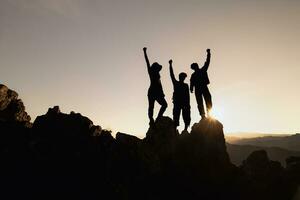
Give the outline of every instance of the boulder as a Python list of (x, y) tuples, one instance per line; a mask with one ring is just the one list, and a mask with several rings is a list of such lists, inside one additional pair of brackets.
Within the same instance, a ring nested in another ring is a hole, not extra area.
[(198, 152), (200, 157), (201, 156), (204, 158), (209, 160), (209, 163), (213, 163), (217, 165), (223, 165), (227, 166), (231, 164), (228, 153), (227, 154), (225, 139), (223, 130), (223, 126), (218, 120), (209, 118), (204, 118), (206, 119), (201, 119), (199, 123), (195, 123), (192, 127), (191, 134), (191, 139), (195, 146), (194, 153)]
[(177, 136), (178, 136), (178, 131), (177, 133), (175, 125), (172, 119), (168, 117), (161, 117), (156, 120), (154, 125), (149, 127), (149, 128), (146, 134), (146, 140), (153, 140), (153, 142), (166, 141), (167, 141), (171, 140)]
[(143, 140), (143, 145), (147, 152), (151, 152), (151, 153), (156, 155), (156, 156), (160, 157), (161, 161), (164, 160), (164, 161), (171, 157), (174, 153), (176, 146), (176, 142), (178, 139), (179, 134), (172, 119), (168, 117), (161, 117), (156, 120), (154, 125), (149, 127), (148, 132), (147, 130), (146, 136)]

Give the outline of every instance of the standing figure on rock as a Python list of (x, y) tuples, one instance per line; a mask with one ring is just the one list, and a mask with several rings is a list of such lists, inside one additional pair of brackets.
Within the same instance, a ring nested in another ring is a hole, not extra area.
[(174, 89), (173, 96), (173, 102), (174, 106), (173, 111), (173, 120), (177, 128), (178, 125), (179, 127), (179, 121), (181, 110), (182, 114), (185, 125), (185, 129), (184, 129), (186, 132), (190, 124), (191, 119), (190, 114), (190, 103), (189, 88), (188, 84), (184, 83), (184, 81), (187, 76), (187, 74), (183, 72), (179, 74), (179, 81), (177, 81), (174, 75), (172, 64), (172, 60), (169, 61), (170, 69), (170, 74)]
[(162, 67), (159, 63), (155, 62), (150, 66), (150, 63), (147, 54), (147, 49), (145, 46), (143, 49), (146, 62), (147, 66), (148, 73), (150, 78), (150, 86), (148, 90), (148, 101), (149, 105), (148, 110), (148, 115), (150, 122), (150, 126), (154, 124), (153, 114), (154, 106), (155, 101), (157, 101), (161, 106), (160, 110), (158, 114), (157, 118), (162, 117), (167, 107), (167, 104), (163, 90), (160, 78), (160, 74), (159, 72), (161, 71)]
[(191, 77), (190, 84), (190, 90), (192, 94), (195, 87), (195, 95), (198, 106), (198, 109), (202, 119), (206, 117), (203, 103), (203, 99), (202, 97), (203, 95), (205, 101), (207, 112), (208, 117), (209, 113), (212, 107), (212, 102), (211, 95), (210, 93), (207, 85), (210, 83), (207, 72), (210, 62), (211, 55), (210, 50), (211, 49), (207, 49), (207, 57), (203, 67), (201, 68), (200, 69), (197, 63), (192, 63), (191, 65), (191, 69), (194, 70), (194, 71)]

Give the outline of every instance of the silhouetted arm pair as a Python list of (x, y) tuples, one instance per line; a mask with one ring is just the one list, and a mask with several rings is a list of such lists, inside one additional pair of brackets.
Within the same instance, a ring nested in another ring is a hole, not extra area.
[(210, 49), (205, 50), (207, 51), (207, 57), (203, 67), (201, 68), (204, 69), (206, 71), (207, 71), (210, 63), (211, 53), (210, 54)]
[(151, 68), (150, 64), (147, 54), (146, 50), (147, 52), (147, 48), (145, 46), (143, 49), (144, 55), (146, 62), (147, 66), (148, 74), (150, 74), (150, 66)]
[(170, 76), (173, 83), (174, 85), (176, 81), (176, 80), (173, 69), (172, 64), (172, 60), (169, 60), (169, 64)]

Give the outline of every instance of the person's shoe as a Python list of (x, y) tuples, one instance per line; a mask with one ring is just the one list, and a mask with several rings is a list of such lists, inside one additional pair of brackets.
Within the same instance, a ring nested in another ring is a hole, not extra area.
[(190, 125), (185, 125), (184, 131), (188, 131), (187, 130), (189, 126)]
[(185, 136), (189, 135), (189, 132), (187, 130), (184, 130), (181, 132), (181, 136)]

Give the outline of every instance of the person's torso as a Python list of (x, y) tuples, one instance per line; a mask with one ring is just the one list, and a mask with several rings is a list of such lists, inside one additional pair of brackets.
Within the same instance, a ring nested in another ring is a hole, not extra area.
[(190, 104), (189, 93), (189, 89), (188, 84), (179, 82), (180, 81), (176, 81), (174, 85), (173, 100), (174, 103), (182, 105), (188, 105)]
[(208, 85), (210, 82), (208, 76), (207, 71), (203, 70), (204, 69), (200, 69), (196, 71), (195, 71), (193, 75), (193, 79), (195, 87), (198, 89), (202, 88), (201, 87), (201, 86)]
[(162, 86), (160, 78), (160, 76), (159, 72), (152, 72), (154, 71), (150, 72), (149, 77), (150, 75), (150, 86), (148, 92), (148, 94), (159, 95), (164, 95), (163, 92)]

